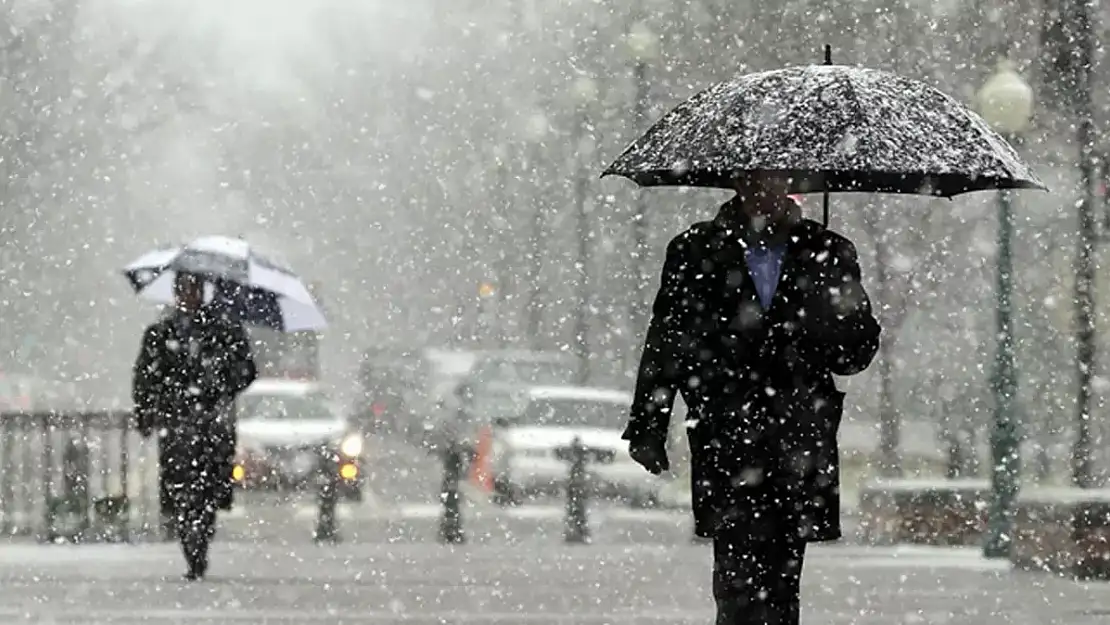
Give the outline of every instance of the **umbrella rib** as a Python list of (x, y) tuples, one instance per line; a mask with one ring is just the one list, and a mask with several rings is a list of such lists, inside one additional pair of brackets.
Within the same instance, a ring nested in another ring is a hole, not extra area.
[[(803, 107), (811, 105), (811, 102), (805, 101), (799, 98), (792, 98), (789, 103), (789, 107), (787, 113), (787, 119), (796, 119), (796, 112)], [(802, 111), (802, 118), (806, 117), (805, 111)]]
[[(855, 85), (846, 73), (838, 73), (836, 79), (844, 84), (848, 95), (846, 105), (850, 103), (854, 110), (850, 112), (854, 124), (849, 125), (845, 132), (855, 132), (857, 126), (869, 127), (869, 117), (868, 112), (862, 103), (855, 89)], [(856, 137), (860, 144), (857, 149), (866, 152), (870, 147), (867, 143), (868, 133), (857, 133)], [(843, 141), (843, 134), (840, 139)]]

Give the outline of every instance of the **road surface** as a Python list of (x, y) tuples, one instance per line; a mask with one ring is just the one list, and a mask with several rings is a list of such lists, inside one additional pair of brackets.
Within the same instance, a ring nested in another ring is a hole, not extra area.
[[(346, 542), (373, 543), (417, 543), (436, 542), (442, 509), (440, 503), (384, 502), (373, 500), (360, 505), (346, 504), (338, 508), (339, 535)], [(469, 541), (485, 544), (550, 544), (562, 541), (566, 512), (561, 504), (554, 502), (505, 509), (482, 503), (467, 503), (462, 512), (462, 527)], [(682, 544), (691, 541), (692, 524), (689, 513), (682, 511), (658, 510), (637, 510), (617, 505), (598, 504), (590, 508), (588, 518), (594, 542), (610, 544)], [(220, 540), (295, 543), (309, 540), (316, 526), (319, 510), (312, 500), (287, 501), (280, 505), (272, 502), (237, 505), (235, 510), (221, 518)]]
[[(347, 543), (409, 543), (436, 542), (442, 507), (439, 497), (442, 471), (437, 460), (424, 452), (398, 441), (371, 440), (364, 453), (367, 482), (364, 501), (357, 504), (340, 504), (338, 517), (340, 537)], [(235, 509), (221, 518), (221, 541), (260, 541), (294, 545), (310, 540), (317, 521), (318, 505), (312, 494), (287, 495), (248, 492), (238, 494)], [(491, 505), (480, 493), (467, 489), (463, 511), (463, 529), (469, 542), (488, 544), (558, 544), (562, 539), (565, 512), (562, 501), (548, 500), (514, 509), (504, 509)], [(597, 501), (590, 508), (590, 524), (596, 543), (633, 543), (680, 544), (689, 542), (692, 528), (686, 511), (640, 511)]]
[[(235, 624), (422, 625), (442, 624), (503, 625), (702, 624), (711, 622), (708, 582), (708, 547), (597, 546), (569, 547), (553, 543), (544, 546), (480, 545), (449, 547), (427, 544), (362, 544), (319, 547), (224, 542), (216, 548), (210, 580), (193, 585), (180, 581), (181, 559), (172, 545), (104, 546), (0, 545), (0, 622), (99, 625)], [(805, 622), (827, 625), (911, 624), (982, 625), (1092, 625), (1106, 622), (1110, 598), (1110, 584), (1084, 584), (1039, 575), (1016, 574), (999, 565), (979, 560), (973, 551), (886, 548), (815, 547), (804, 578)]]

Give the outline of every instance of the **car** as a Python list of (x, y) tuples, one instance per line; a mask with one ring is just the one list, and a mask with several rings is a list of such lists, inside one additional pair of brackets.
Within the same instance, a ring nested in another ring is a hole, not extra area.
[(570, 386), (531, 386), (519, 391), (509, 402), (499, 395), (485, 396), (488, 402), (474, 405), (474, 416), (483, 415), (489, 422), (490, 450), (489, 467), (493, 480), (493, 502), (500, 505), (518, 505), (527, 497), (538, 495), (560, 495), (565, 492), (570, 466), (563, 458), (576, 437), (585, 447), (589, 459), (588, 472), (592, 493), (596, 496), (619, 499), (637, 507), (654, 507), (662, 484), (633, 461), (621, 436), (632, 398), (630, 393), (621, 390)]
[(360, 370), (359, 399), (354, 411), (364, 431), (383, 434), (416, 445), (420, 444), (445, 397), (453, 392), (459, 381), (469, 370), (476, 357), (475, 352), (432, 348), (420, 348), (411, 351), (379, 347), (365, 351)]
[(418, 356), (411, 352), (378, 347), (366, 350), (359, 368), (359, 398), (355, 412), (364, 431), (392, 434), (401, 434), (410, 412), (410, 397), (419, 384)]
[(443, 427), (443, 419), (457, 421), (451, 410), (461, 410), (465, 417), (466, 424), (460, 429), (455, 430), (471, 441), (475, 440), (474, 423), (481, 423), (481, 415), (472, 414), (475, 403), (508, 402), (524, 388), (531, 386), (573, 386), (579, 377), (579, 360), (574, 356), (564, 352), (551, 352), (509, 349), (501, 349), (479, 352), (467, 374), (459, 380), (449, 401), (444, 403), (453, 408), (442, 412), (442, 417), (434, 427)]
[(460, 393), (464, 395), (473, 395), (487, 390), (491, 387), (505, 388), (526, 385), (538, 386), (573, 385), (577, 381), (580, 367), (578, 359), (569, 353), (506, 349), (480, 352), (467, 373), (460, 383)]
[(237, 484), (246, 489), (304, 489), (316, 484), (321, 455), (339, 460), (332, 469), (339, 473), (339, 497), (351, 501), (362, 501), (363, 482), (363, 437), (341, 414), (328, 395), (316, 382), (279, 379), (258, 379), (240, 395), (235, 405), (239, 442), (234, 477)]

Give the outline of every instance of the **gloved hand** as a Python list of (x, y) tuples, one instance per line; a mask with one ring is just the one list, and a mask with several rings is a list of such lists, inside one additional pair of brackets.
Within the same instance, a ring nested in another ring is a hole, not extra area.
[(665, 471), (670, 471), (669, 459), (667, 455), (665, 441), (657, 438), (649, 438), (629, 442), (629, 452), (632, 459), (654, 475), (658, 475)]
[(143, 438), (150, 438), (153, 433), (153, 419), (149, 418), (149, 416), (141, 411), (137, 410), (135, 412), (135, 418), (136, 428)]

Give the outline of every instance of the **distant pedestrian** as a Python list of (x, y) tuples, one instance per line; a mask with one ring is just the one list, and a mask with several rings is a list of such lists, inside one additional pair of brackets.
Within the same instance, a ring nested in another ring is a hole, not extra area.
[(681, 394), (688, 408), (691, 478), (696, 535), (714, 540), (713, 594), (717, 605), (717, 625), (798, 625), (800, 609), (800, 579), (806, 543), (840, 539), (838, 431), (845, 395), (837, 389), (832, 375), (853, 375), (868, 367), (878, 347), (880, 331), (862, 286), (856, 251), (850, 240), (802, 217), (799, 206), (785, 194), (788, 180), (769, 174), (755, 174), (738, 179), (735, 198), (723, 205), (715, 220), (696, 224), (670, 242), (643, 352), (629, 424), (624, 434), (633, 458), (654, 474), (670, 469), (665, 445), (675, 396)]
[(188, 566), (187, 579), (199, 579), (205, 575), (208, 564), (208, 546), (214, 532), (217, 508), (230, 508), (232, 488), (231, 461), (236, 439), (232, 405), (237, 395), (253, 382), (257, 375), (245, 329), (221, 313), (221, 305), (204, 305), (204, 283), (202, 277), (179, 271), (174, 280), (175, 310), (146, 329), (135, 365), (132, 391), (140, 432), (148, 438), (157, 432), (159, 449), (160, 503), (163, 523), (171, 528), (181, 541)]

